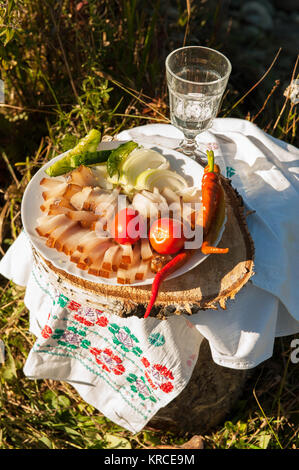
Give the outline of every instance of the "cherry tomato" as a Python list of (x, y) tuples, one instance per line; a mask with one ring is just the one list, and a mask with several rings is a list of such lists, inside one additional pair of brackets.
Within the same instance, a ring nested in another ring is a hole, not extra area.
[(172, 254), (176, 253), (182, 249), (184, 245), (186, 239), (184, 235), (184, 224), (180, 221), (175, 219), (165, 218), (160, 218), (155, 221), (152, 225), (150, 229), (149, 236), (150, 242), (154, 250), (161, 254)]
[(110, 230), (112, 237), (114, 237), (115, 241), (121, 244), (133, 244), (139, 240), (142, 232), (143, 223), (138, 211), (130, 208), (125, 208), (118, 212), (115, 217), (110, 226)]

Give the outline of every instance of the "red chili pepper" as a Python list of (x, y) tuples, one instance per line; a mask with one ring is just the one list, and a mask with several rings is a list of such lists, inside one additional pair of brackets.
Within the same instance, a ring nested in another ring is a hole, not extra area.
[(218, 165), (214, 165), (214, 155), (213, 151), (207, 151), (208, 161), (208, 166), (205, 168), (202, 180), (202, 191), (203, 213), (203, 241), (201, 249), (202, 253), (207, 254), (223, 254), (228, 252), (229, 248), (223, 248), (215, 247), (211, 245), (215, 237), (216, 228), (219, 229), (219, 219), (222, 215), (224, 210), (224, 199), (223, 190), (220, 184), (219, 179), (220, 170)]
[(160, 270), (156, 275), (153, 282), (152, 287), (151, 297), (145, 313), (144, 318), (147, 318), (150, 313), (153, 306), (156, 300), (159, 291), (160, 285), (164, 279), (180, 265), (185, 261), (188, 255), (185, 251), (179, 253)]

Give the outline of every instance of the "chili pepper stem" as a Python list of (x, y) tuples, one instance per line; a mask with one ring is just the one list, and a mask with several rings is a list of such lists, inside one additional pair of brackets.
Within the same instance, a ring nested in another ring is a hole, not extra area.
[(214, 152), (211, 150), (207, 150), (207, 155), (209, 168), (209, 172), (214, 172)]

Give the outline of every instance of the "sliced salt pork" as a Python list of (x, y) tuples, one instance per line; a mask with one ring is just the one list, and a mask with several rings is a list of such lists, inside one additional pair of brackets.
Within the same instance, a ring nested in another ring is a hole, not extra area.
[(57, 198), (63, 196), (64, 191), (65, 192), (67, 185), (66, 183), (61, 183), (56, 186), (46, 191), (42, 192), (42, 196), (45, 201), (49, 200), (47, 199)]
[(146, 261), (152, 258), (153, 254), (150, 244), (149, 240), (146, 238), (142, 238), (141, 241), (141, 258)]
[(106, 191), (98, 187), (96, 187), (91, 190), (88, 196), (83, 205), (83, 209), (88, 210), (95, 211), (96, 207), (107, 195)]
[(101, 269), (109, 272), (113, 270), (113, 263), (116, 256), (117, 252), (121, 249), (119, 245), (112, 245), (105, 253), (102, 264)]
[(65, 223), (67, 220), (69, 223), (69, 219), (63, 214), (58, 214), (60, 215), (48, 216), (43, 216), (38, 218), (37, 221), (37, 226), (35, 229), (40, 236), (45, 237), (49, 236), (53, 230), (58, 227)]
[[(73, 234), (77, 232), (80, 228), (79, 224), (75, 223), (71, 221), (71, 224), (66, 229), (66, 230), (61, 233), (56, 239), (54, 243), (54, 247), (57, 251), (61, 252), (65, 252), (66, 254), (70, 254), (67, 245), (67, 241)], [(51, 235), (54, 236), (54, 233)]]
[(104, 257), (104, 252), (111, 246), (111, 242), (107, 241), (107, 239), (98, 239), (98, 241), (91, 249), (87, 250), (84, 258), (84, 262), (88, 265), (93, 264), (94, 260), (99, 258), (99, 255), (103, 254)]
[(87, 199), (92, 190), (92, 187), (85, 187), (82, 189), (83, 190), (76, 193), (71, 197), (70, 201), (74, 208), (78, 210), (82, 210), (85, 202)]
[(139, 265), (136, 270), (135, 275), (135, 280), (140, 281), (141, 281), (145, 280), (149, 272), (150, 268), (150, 261), (147, 261), (141, 260)]
[(44, 187), (46, 190), (57, 189), (61, 184), (65, 184), (66, 183), (65, 180), (63, 180), (55, 178), (45, 178), (45, 177), (40, 181), (40, 185)]
[(68, 183), (72, 183), (78, 185), (82, 187), (89, 186), (97, 186), (97, 181), (92, 171), (89, 167), (82, 165), (80, 165), (80, 166), (69, 173), (66, 178)]
[(79, 263), (82, 258), (82, 262), (83, 260), (84, 255), (80, 252), (77, 250), (75, 250), (70, 256), (70, 260), (76, 264), (78, 264)]
[(81, 191), (82, 189), (82, 187), (78, 185), (74, 184), (70, 183), (72, 184), (68, 184), (62, 196), (68, 200), (70, 200), (73, 195)]
[(71, 255), (76, 251), (77, 251), (78, 246), (84, 236), (86, 236), (89, 231), (88, 229), (83, 229), (83, 228), (79, 226), (76, 231), (74, 231), (72, 235), (69, 236), (64, 247), (64, 251), (66, 255)]
[(72, 220), (80, 222), (82, 226), (86, 227), (90, 227), (91, 223), (97, 220), (99, 216), (89, 211), (81, 210), (74, 210), (72, 211), (68, 211), (66, 215)]
[(120, 284), (130, 284), (130, 276), (128, 275), (128, 271), (119, 267), (117, 271), (117, 282)]
[(83, 253), (84, 252), (89, 249), (89, 243), (95, 242), (99, 237), (98, 236), (94, 231), (90, 231), (89, 229), (89, 233), (86, 234), (88, 235), (84, 235), (80, 241), (77, 248), (79, 252)]
[(66, 231), (71, 227), (72, 227), (77, 224), (67, 218), (56, 227), (49, 235), (46, 244), (50, 247), (56, 248), (55, 244), (58, 238)]
[[(110, 240), (109, 239), (108, 237), (100, 237), (95, 234), (95, 237), (90, 239), (84, 243), (84, 246), (82, 250), (82, 253), (84, 253), (87, 255), (93, 250), (100, 245)], [(79, 245), (78, 248), (79, 251), (81, 251), (82, 245)]]
[(56, 215), (61, 214), (67, 215), (70, 210), (69, 208), (60, 206), (51, 205), (49, 208), (48, 212), (48, 216)]
[(65, 207), (70, 209), (73, 210), (74, 208), (70, 203), (68, 200), (63, 197), (59, 198), (55, 198), (55, 197), (44, 202), (40, 207), (41, 210), (45, 212), (47, 212), (52, 209), (60, 207)]
[(75, 251), (76, 251), (78, 245), (82, 237), (87, 229), (82, 229), (82, 227), (78, 224), (74, 224), (71, 230), (67, 230), (69, 231), (63, 233), (61, 241), (62, 245), (62, 250), (66, 255), (70, 255)]
[(125, 269), (127, 265), (129, 265), (132, 263), (133, 259), (133, 252), (132, 245), (130, 244), (123, 244), (125, 245), (121, 245), (123, 250), (122, 255), (121, 262), (120, 266), (124, 268)]
[(129, 283), (131, 284), (134, 283), (136, 273), (141, 261), (140, 255), (141, 251), (141, 247), (140, 243), (136, 243), (133, 248), (133, 255), (132, 264), (128, 267), (128, 271), (127, 278), (129, 279)]
[(100, 272), (104, 255), (107, 250), (112, 246), (112, 242), (108, 241), (98, 247), (98, 249), (94, 252), (93, 253), (93, 257), (92, 261), (88, 266), (88, 273), (91, 274), (98, 276), (100, 275)]
[(123, 251), (121, 246), (119, 246), (119, 250), (116, 253), (113, 260), (112, 268), (113, 272), (117, 272), (118, 269), (120, 265)]

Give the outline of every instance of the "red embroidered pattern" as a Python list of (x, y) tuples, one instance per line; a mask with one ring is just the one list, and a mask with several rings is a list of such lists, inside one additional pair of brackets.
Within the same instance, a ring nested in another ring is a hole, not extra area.
[(100, 316), (100, 318), (99, 316), (96, 322), (96, 324), (102, 327), (106, 327), (109, 323), (108, 319), (104, 316)]
[(78, 310), (81, 306), (82, 305), (72, 300), (67, 304), (67, 308), (74, 311), (78, 311)]
[(168, 380), (174, 380), (172, 372), (165, 367), (160, 364), (156, 364), (152, 366), (146, 357), (142, 357), (141, 361), (147, 369), (144, 372), (144, 373), (151, 387), (156, 390), (156, 389), (160, 388), (163, 392), (168, 393), (172, 391), (174, 387), (172, 383)]
[(41, 333), (41, 334), (43, 337), (43, 338), (47, 339), (51, 336), (52, 332), (52, 329), (47, 325), (46, 324)]
[(122, 366), (122, 361), (118, 356), (114, 355), (112, 351), (108, 348), (106, 348), (103, 350), (95, 348), (90, 348), (90, 353), (94, 355), (97, 363), (100, 364), (105, 371), (110, 373), (111, 371), (116, 375), (122, 375), (125, 371), (125, 369), (123, 365)]

